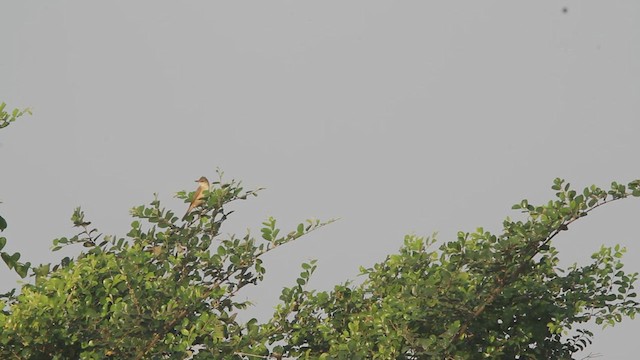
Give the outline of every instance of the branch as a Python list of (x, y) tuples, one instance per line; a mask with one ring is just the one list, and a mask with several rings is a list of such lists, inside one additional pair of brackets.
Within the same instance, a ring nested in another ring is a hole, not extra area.
[(463, 335), (468, 329), (472, 322), (480, 316), (485, 310), (487, 306), (494, 302), (503, 290), (517, 279), (527, 267), (531, 259), (537, 255), (542, 247), (547, 244), (561, 232), (567, 230), (569, 225), (581, 218), (585, 216), (592, 211), (605, 204), (622, 199), (626, 198), (630, 195), (626, 193), (624, 195), (607, 200), (606, 199), (599, 203), (595, 204), (590, 208), (574, 216), (560, 224), (551, 234), (536, 246), (532, 253), (528, 255), (516, 269), (510, 274), (505, 276), (504, 273), (500, 275), (495, 279), (498, 286), (491, 291), (485, 301), (474, 308), (471, 315), (460, 327), (452, 339), (451, 344), (460, 340)]

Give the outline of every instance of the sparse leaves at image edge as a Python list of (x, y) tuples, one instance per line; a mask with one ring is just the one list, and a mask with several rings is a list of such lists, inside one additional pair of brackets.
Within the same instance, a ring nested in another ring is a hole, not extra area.
[(5, 111), (6, 106), (6, 102), (0, 102), (0, 129), (6, 127), (20, 117), (26, 114), (32, 115), (31, 110), (32, 109), (26, 108), (22, 110), (16, 108), (11, 111)]
[[(4, 252), (0, 252), (0, 256), (9, 268), (15, 270), (17, 274), (23, 278), (27, 276), (28, 271), (30, 267), (30, 263), (19, 263), (20, 254), (18, 252), (11, 254)], [(20, 110), (16, 108), (9, 112), (5, 111), (6, 106), (6, 102), (0, 102), (0, 129), (7, 127), (11, 123), (20, 117), (26, 114), (31, 115), (31, 109), (27, 108)], [(0, 215), (0, 232), (4, 231), (8, 225), (6, 220)], [(0, 251), (6, 244), (6, 238), (0, 236)]]

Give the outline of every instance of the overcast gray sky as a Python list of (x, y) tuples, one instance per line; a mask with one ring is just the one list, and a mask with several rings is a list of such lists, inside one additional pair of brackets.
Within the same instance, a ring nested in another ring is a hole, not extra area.
[[(193, 190), (193, 180), (203, 175), (214, 178), (218, 166), (231, 178), (242, 179), (248, 187), (268, 187), (257, 199), (238, 204), (227, 231), (241, 233), (249, 227), (259, 236), (260, 222), (272, 214), (287, 228), (308, 217), (342, 220), (266, 256), (267, 280), (244, 295), (257, 301), (252, 314), (265, 319), (276, 302), (281, 288), (294, 282), (301, 262), (316, 258), (320, 266), (311, 285), (322, 290), (356, 276), (360, 265), (369, 266), (399, 248), (405, 233), (429, 235), (436, 230), (441, 241), (452, 240), (457, 230), (472, 231), (479, 226), (497, 231), (512, 204), (525, 197), (538, 202), (550, 199), (552, 178), (563, 177), (580, 187), (638, 178), (640, 115), (640, 2), (636, 1), (495, 1), (211, 2), (122, 1), (4, 2), (0, 7), (0, 99), (15, 107), (32, 107), (35, 113), (0, 132), (0, 212), (9, 221), (7, 249), (34, 263), (56, 261), (61, 255), (48, 252), (52, 238), (74, 235), (69, 219), (74, 207), (81, 205), (90, 220), (104, 232), (124, 236), (130, 223), (129, 208), (152, 200), (155, 191), (164, 203), (180, 212), (186, 207), (172, 196), (177, 190)], [(564, 263), (583, 262), (603, 244), (628, 246), (627, 270), (640, 271), (639, 201), (631, 200), (601, 209), (556, 240)], [(609, 359), (635, 359), (640, 321), (628, 321), (598, 334), (590, 350)], [(5, 268), (0, 285), (6, 290), (15, 285), (17, 278)]]

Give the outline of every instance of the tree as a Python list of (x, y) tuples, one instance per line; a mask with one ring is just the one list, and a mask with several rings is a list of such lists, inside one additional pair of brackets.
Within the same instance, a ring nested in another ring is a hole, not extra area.
[[(505, 219), (499, 236), (480, 228), (471, 233), (460, 232), (455, 240), (436, 246), (435, 238), (407, 236), (400, 252), (369, 268), (361, 268), (366, 279), (361, 285), (341, 284), (326, 293), (307, 289), (307, 284), (317, 266), (315, 262), (304, 263), (295, 285), (284, 289), (272, 318), (263, 324), (254, 319), (242, 323), (236, 318), (250, 303), (237, 298), (236, 293), (245, 286), (258, 285), (266, 273), (261, 256), (331, 222), (308, 220), (284, 235), (271, 217), (262, 224), (261, 237), (223, 235), (222, 228), (236, 202), (257, 195), (259, 190), (244, 190), (239, 181), (224, 181), (222, 174), (204, 194), (202, 206), (189, 213), (184, 222), (156, 198), (149, 204), (131, 209), (132, 225), (126, 238), (102, 235), (77, 207), (70, 218), (80, 232), (71, 237), (53, 240), (53, 250), (82, 245), (77, 257), (35, 267), (17, 262), (21, 254), (1, 254), (6, 263), (22, 276), (31, 276), (35, 280), (0, 297), (0, 359), (100, 359), (107, 358), (158, 359), (250, 359), (254, 358), (351, 359), (474, 359), (478, 358), (567, 359), (590, 344), (594, 335), (583, 327), (589, 321), (612, 327), (624, 317), (633, 318), (640, 308), (633, 288), (638, 275), (625, 273), (621, 261), (625, 248), (604, 246), (592, 256), (592, 264), (561, 269), (552, 241), (571, 226), (605, 204), (640, 195), (640, 179), (624, 185), (613, 181), (609, 191), (593, 186), (577, 192), (561, 179), (554, 180), (555, 199), (537, 207), (524, 200), (512, 207), (522, 212), (522, 220)], [(182, 191), (176, 196), (188, 203), (195, 194)], [(0, 249), (8, 240), (0, 237)]]
[[(598, 324), (612, 326), (626, 317), (634, 318), (639, 309), (634, 286), (638, 273), (626, 274), (620, 259), (625, 251), (621, 246), (603, 247), (592, 256), (593, 263), (580, 267), (575, 265), (565, 270), (558, 268), (558, 254), (551, 241), (599, 207), (631, 196), (640, 197), (640, 180), (625, 185), (613, 182), (609, 191), (592, 186), (578, 193), (561, 179), (556, 179), (552, 187), (556, 192), (556, 199), (536, 207), (523, 200), (512, 207), (525, 213), (525, 220), (504, 220), (502, 234), (495, 235), (481, 228), (472, 233), (459, 232), (456, 240), (442, 244), (437, 250), (430, 250), (436, 241), (408, 235), (399, 254), (389, 255), (385, 261), (362, 271), (367, 280), (360, 286), (339, 285), (331, 293), (309, 291), (300, 286), (284, 289), (281, 298), (283, 302), (278, 308), (270, 325), (281, 330), (269, 339), (285, 344), (278, 349), (284, 354), (305, 359), (447, 359), (504, 358), (537, 359), (567, 359), (591, 343), (593, 334), (583, 327), (584, 323), (593, 320)], [(300, 279), (305, 280), (309, 274), (304, 272)]]
[[(196, 358), (230, 358), (239, 352), (267, 354), (266, 343), (259, 335), (259, 326), (254, 320), (240, 325), (235, 316), (250, 303), (236, 299), (235, 294), (245, 286), (257, 284), (265, 276), (261, 256), (326, 224), (311, 219), (285, 235), (281, 235), (274, 219), (267, 219), (262, 230), (263, 241), (258, 241), (248, 233), (242, 237), (223, 237), (220, 232), (221, 226), (232, 212), (227, 208), (234, 202), (257, 194), (255, 190), (245, 191), (237, 181), (223, 182), (221, 177), (204, 196), (206, 204), (188, 215), (183, 224), (173, 212), (162, 207), (157, 198), (148, 205), (131, 209), (132, 216), (148, 223), (146, 227), (139, 221), (134, 221), (128, 234), (129, 240), (98, 234), (79, 208), (74, 211), (71, 221), (82, 231), (74, 237), (55, 239), (53, 251), (74, 244), (82, 244), (87, 250), (74, 259), (66, 258), (53, 267), (47, 264), (34, 268), (35, 283), (23, 286), (20, 295), (9, 297), (3, 305), (7, 309), (0, 317), (0, 358), (102, 359), (106, 357), (121, 358), (186, 358), (199, 348)], [(176, 195), (185, 200), (194, 195), (181, 192)]]

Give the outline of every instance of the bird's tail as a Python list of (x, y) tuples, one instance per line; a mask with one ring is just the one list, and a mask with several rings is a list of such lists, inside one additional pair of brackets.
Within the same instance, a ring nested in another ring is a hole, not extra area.
[(191, 210), (191, 208), (189, 208), (182, 218), (182, 221), (185, 221), (186, 220), (187, 216)]

